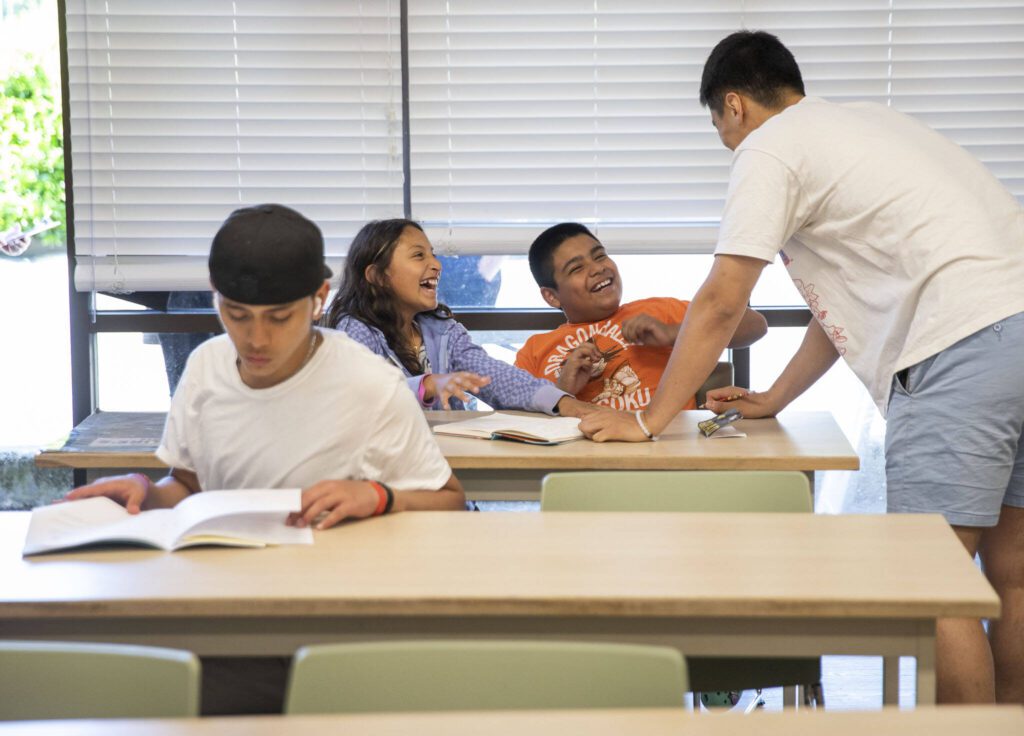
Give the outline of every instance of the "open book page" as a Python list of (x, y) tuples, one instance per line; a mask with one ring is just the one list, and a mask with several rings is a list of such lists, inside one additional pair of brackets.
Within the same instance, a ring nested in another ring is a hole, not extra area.
[(77, 501), (65, 502), (33, 509), (23, 553), (28, 555), (50, 550), (75, 547), (99, 542), (114, 543), (129, 543), (166, 549), (170, 548), (174, 535), (172, 509), (159, 509), (131, 515), (117, 502), (105, 497), (95, 497)]
[(434, 427), (434, 433), (487, 439), (500, 438), (545, 444), (554, 444), (582, 438), (583, 434), (579, 429), (579, 418), (569, 417), (548, 417), (543, 415), (525, 416), (496, 412), (490, 415)]
[(168, 550), (201, 544), (232, 546), (265, 546), (269, 544), (313, 544), (312, 529), (285, 526), (289, 512), (301, 510), (301, 491), (297, 489), (281, 490), (208, 491), (195, 494), (181, 501), (174, 509), (149, 510), (132, 516), (118, 503), (108, 498), (98, 497), (41, 507), (33, 510), (23, 551), (27, 555), (94, 544), (135, 544)]
[(236, 546), (264, 546), (270, 544), (313, 544), (313, 537), (311, 528), (290, 527), (285, 524), (288, 514), (301, 509), (301, 489), (271, 489), (261, 490), (206, 491), (193, 495), (179, 503), (175, 510), (173, 545), (174, 549), (201, 544), (216, 544)]

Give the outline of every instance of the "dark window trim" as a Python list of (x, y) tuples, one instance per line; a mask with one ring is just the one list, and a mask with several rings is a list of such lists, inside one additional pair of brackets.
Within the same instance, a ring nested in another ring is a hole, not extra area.
[[(167, 333), (222, 332), (214, 310), (175, 310), (159, 311), (111, 310), (97, 312), (88, 326), (88, 331), (93, 334), (111, 332), (160, 332)], [(561, 312), (551, 309), (455, 308), (454, 312), (457, 319), (472, 331), (507, 331), (511, 330), (542, 331), (552, 330), (566, 322)], [(769, 327), (795, 327), (804, 326), (810, 321), (810, 311), (801, 307), (774, 307), (756, 309), (765, 317)]]

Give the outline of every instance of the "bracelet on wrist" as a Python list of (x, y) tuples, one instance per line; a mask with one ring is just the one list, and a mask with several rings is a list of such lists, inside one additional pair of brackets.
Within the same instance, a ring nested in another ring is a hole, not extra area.
[(657, 441), (658, 437), (653, 434), (648, 428), (643, 417), (643, 409), (637, 409), (634, 415), (637, 422), (641, 430), (647, 439), (651, 441)]
[(374, 481), (368, 481), (378, 494), (378, 503), (372, 515), (377, 516), (389, 513), (392, 509), (394, 502), (394, 494), (391, 488), (382, 482)]

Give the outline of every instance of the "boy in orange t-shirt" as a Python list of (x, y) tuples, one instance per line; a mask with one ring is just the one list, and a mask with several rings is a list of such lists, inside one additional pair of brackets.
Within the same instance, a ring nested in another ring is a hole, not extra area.
[[(530, 247), (529, 265), (546, 303), (565, 312), (567, 323), (552, 332), (531, 336), (517, 354), (515, 365), (536, 376), (546, 378), (579, 399), (619, 410), (635, 411), (647, 406), (660, 381), (689, 302), (663, 296), (621, 304), (622, 287), (616, 265), (593, 234), (581, 223), (563, 223), (545, 230)], [(767, 328), (763, 316), (748, 308), (728, 347), (744, 348), (763, 336)], [(694, 398), (685, 408), (695, 408)]]

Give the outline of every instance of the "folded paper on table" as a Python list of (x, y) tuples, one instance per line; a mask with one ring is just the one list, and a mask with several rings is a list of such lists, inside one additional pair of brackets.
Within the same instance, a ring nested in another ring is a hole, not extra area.
[(579, 418), (567, 417), (548, 417), (543, 415), (525, 416), (496, 412), (492, 414), (458, 422), (435, 426), (433, 431), (437, 434), (484, 439), (503, 439), (541, 445), (554, 445), (583, 438), (583, 434), (579, 429)]
[(171, 550), (200, 545), (243, 547), (260, 547), (283, 544), (313, 544), (312, 531), (308, 528), (289, 527), (285, 524), (288, 514), (301, 510), (301, 489), (296, 489), (204, 491), (189, 496), (171, 509), (155, 509), (132, 515), (117, 502), (105, 497), (95, 497), (40, 507), (33, 510), (22, 554), (29, 555), (96, 544), (127, 544)]
[(744, 432), (739, 431), (735, 426), (728, 425), (720, 428), (709, 436), (708, 438), (713, 440), (731, 438), (744, 438), (748, 435)]

